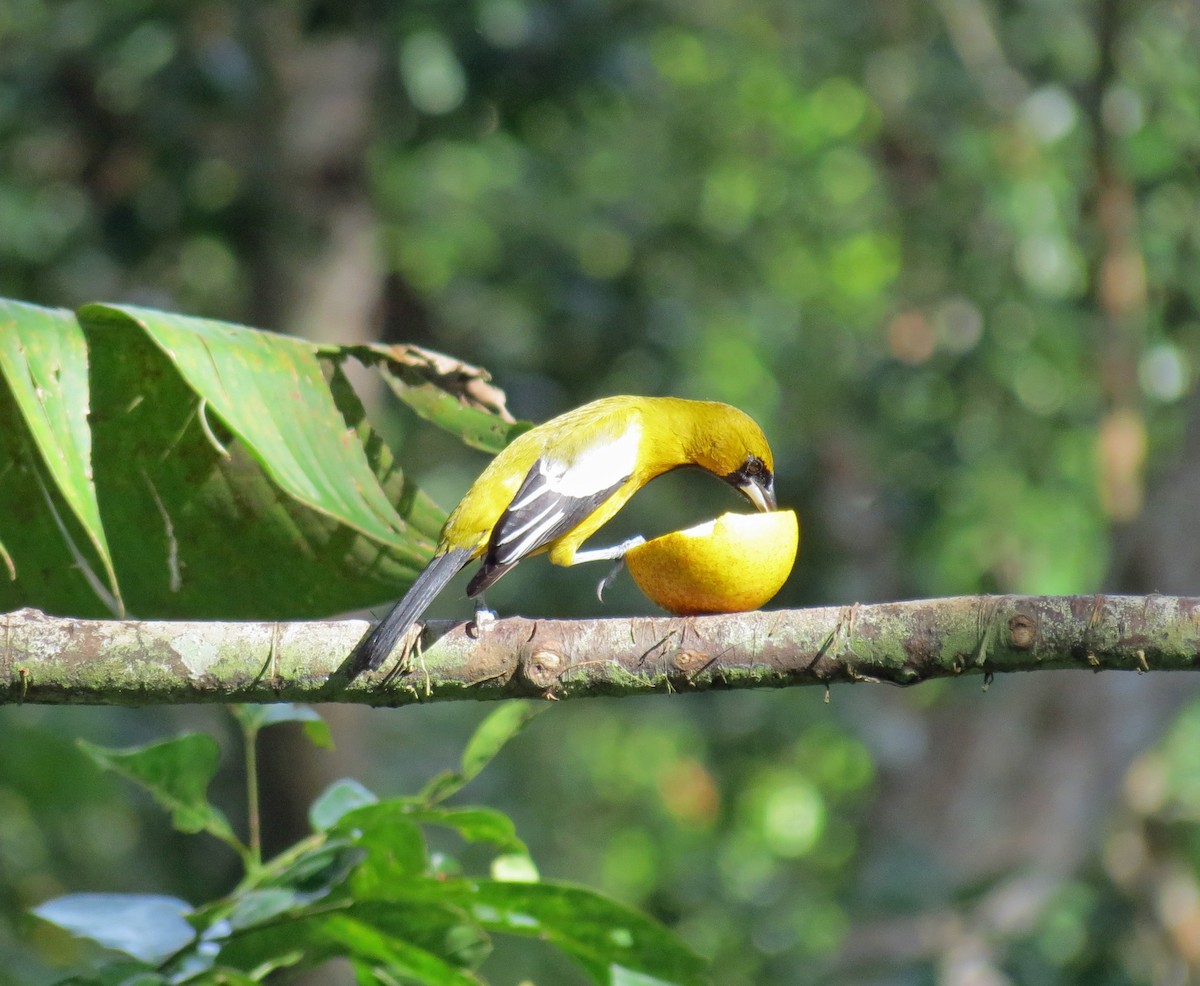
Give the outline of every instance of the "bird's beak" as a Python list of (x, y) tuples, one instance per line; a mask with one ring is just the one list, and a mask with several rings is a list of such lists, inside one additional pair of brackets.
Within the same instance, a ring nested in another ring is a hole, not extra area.
[(763, 482), (750, 480), (743, 484), (739, 484), (738, 488), (754, 505), (759, 511), (766, 512), (775, 510), (777, 506), (773, 477)]

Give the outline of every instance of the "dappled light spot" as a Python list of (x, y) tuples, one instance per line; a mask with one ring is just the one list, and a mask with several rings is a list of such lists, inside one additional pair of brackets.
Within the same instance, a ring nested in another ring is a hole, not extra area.
[(1078, 114), (1076, 104), (1068, 91), (1060, 85), (1048, 85), (1034, 91), (1025, 101), (1021, 109), (1022, 118), (1042, 143), (1052, 143), (1065, 137), (1074, 128)]
[(435, 115), (447, 114), (458, 108), (466, 96), (467, 86), (465, 73), (447, 39), (440, 33), (433, 31), (421, 31), (410, 36), (402, 43), (399, 53), (399, 66), (405, 87), (414, 106), (420, 111)]
[(924, 314), (916, 309), (896, 314), (887, 326), (887, 335), (889, 350), (896, 359), (911, 366), (919, 365), (925, 362), (933, 355), (936, 345), (936, 336), (930, 323)]
[(1162, 402), (1172, 402), (1181, 398), (1189, 391), (1192, 381), (1192, 368), (1186, 354), (1178, 347), (1168, 342), (1149, 348), (1138, 363), (1138, 378), (1144, 392), (1150, 397)]
[(787, 858), (799, 857), (811, 851), (823, 833), (826, 818), (825, 803), (818, 790), (803, 780), (797, 778), (785, 783), (776, 785), (766, 794), (762, 818), (762, 828), (767, 844), (775, 854)]
[(1140, 511), (1143, 500), (1143, 474), (1148, 438), (1143, 417), (1133, 409), (1119, 409), (1107, 414), (1100, 424), (1097, 437), (1100, 472), (1100, 498), (1107, 515), (1115, 520), (1130, 520)]
[(664, 806), (670, 815), (681, 823), (701, 827), (711, 826), (716, 820), (720, 809), (720, 793), (711, 774), (700, 761), (690, 757), (678, 760), (660, 773), (658, 779), (658, 790)]

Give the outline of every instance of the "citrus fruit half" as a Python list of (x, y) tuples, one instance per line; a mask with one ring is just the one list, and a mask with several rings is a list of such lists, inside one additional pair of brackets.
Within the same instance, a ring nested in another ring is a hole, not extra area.
[(799, 543), (799, 524), (794, 510), (749, 514), (727, 513), (714, 520), (653, 539), (628, 551), (623, 558), (634, 580), (644, 594), (662, 608), (679, 615), (747, 611), (761, 607), (775, 595), (792, 570)]

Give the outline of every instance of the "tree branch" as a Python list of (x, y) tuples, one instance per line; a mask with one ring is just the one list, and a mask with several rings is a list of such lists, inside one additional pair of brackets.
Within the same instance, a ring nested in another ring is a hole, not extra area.
[(934, 678), (1061, 668), (1150, 671), (1200, 669), (1200, 598), (1096, 595), (1065, 597), (984, 596), (688, 618), (659, 617), (570, 621), (503, 619), (476, 635), (463, 623), (430, 623), (418, 651), (380, 671), (351, 681), (338, 669), (367, 627), (359, 620), (289, 623), (152, 622), (78, 620), (50, 617), (29, 608), (0, 616), (0, 703), (143, 704), (198, 702), (336, 701), (388, 706), (447, 699), (556, 698), (871, 681), (910, 685)]

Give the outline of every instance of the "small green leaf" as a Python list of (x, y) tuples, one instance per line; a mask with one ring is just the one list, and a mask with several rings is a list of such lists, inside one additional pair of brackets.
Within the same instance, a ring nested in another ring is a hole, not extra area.
[(191, 913), (191, 906), (179, 899), (156, 895), (94, 894), (75, 894), (51, 900), (33, 909), (34, 914), (79, 936), (88, 938), (147, 963), (161, 963), (194, 940), (196, 933), (185, 917)]
[(548, 703), (536, 703), (520, 701), (510, 701), (501, 705), (487, 716), (472, 736), (463, 754), (459, 771), (447, 771), (433, 778), (420, 793), (419, 799), (431, 804), (444, 800), (470, 782), (530, 720), (548, 707)]
[(460, 906), (443, 904), (434, 900), (398, 903), (391, 900), (382, 899), (355, 903), (350, 910), (355, 918), (379, 930), (391, 938), (407, 941), (461, 968), (477, 968), (491, 951), (491, 939), (477, 925), (467, 920)]
[(256, 926), (278, 917), (305, 902), (297, 893), (290, 889), (279, 887), (273, 887), (249, 891), (238, 896), (226, 917), (230, 930), (237, 931)]
[[(284, 917), (278, 920), (246, 928), (226, 937), (214, 936), (203, 943), (207, 953), (198, 948), (187, 958), (196, 960), (179, 963), (173, 981), (180, 983), (220, 983), (213, 978), (216, 968), (232, 968), (242, 970), (253, 970), (255, 981), (262, 982), (271, 971), (287, 968), (307, 968), (339, 954), (339, 950), (319, 933), (325, 918), (309, 913), (291, 919)], [(213, 957), (207, 968), (202, 963), (206, 954)]]
[(491, 844), (504, 853), (527, 855), (527, 847), (517, 836), (512, 819), (500, 812), (492, 809), (476, 807), (460, 808), (448, 808), (415, 804), (407, 816), (416, 822), (452, 828), (467, 842)]
[(444, 954), (457, 965), (468, 968), (476, 968), (485, 960), (492, 950), (491, 941), (481, 930), (472, 925), (462, 924), (450, 928), (445, 934), (439, 954)]
[(79, 739), (77, 745), (99, 765), (137, 783), (150, 792), (158, 803), (171, 812), (174, 826), (185, 833), (204, 831), (234, 845), (236, 840), (225, 816), (208, 801), (206, 791), (218, 767), (219, 749), (214, 739), (204, 734), (187, 734), (179, 737), (125, 750), (108, 749)]
[(309, 821), (314, 830), (320, 832), (327, 831), (340, 821), (344, 815), (353, 810), (378, 803), (378, 797), (355, 779), (343, 779), (334, 782), (320, 795), (314, 801), (309, 810)]
[(321, 715), (310, 706), (297, 704), (277, 703), (260, 705), (248, 704), (234, 705), (230, 707), (231, 712), (244, 728), (254, 732), (271, 725), (288, 722), (303, 722), (305, 734), (314, 745), (323, 749), (333, 749), (333, 743), (331, 731)]
[(338, 821), (331, 831), (344, 836), (355, 846), (366, 851), (367, 855), (357, 868), (352, 879), (355, 895), (365, 897), (390, 894), (394, 886), (424, 872), (428, 863), (427, 847), (420, 829), (408, 816), (409, 804), (402, 800), (390, 800), (348, 811)]
[(334, 749), (334, 743), (332, 733), (328, 724), (322, 717), (318, 717), (305, 721), (302, 728), (310, 743), (320, 749), (330, 750)]
[(465, 748), (462, 759), (462, 772), (469, 779), (473, 779), (528, 722), (549, 707), (548, 703), (513, 701), (505, 704), (490, 713), (476, 730)]
[[(413, 968), (413, 963), (421, 964), (433, 975), (444, 975), (446, 967), (455, 972), (483, 958), (488, 943), (478, 932), (454, 935), (454, 929), (464, 927), (461, 911), (432, 903), (419, 906), (353, 903), (342, 909), (310, 910), (245, 929), (210, 943), (219, 951), (215, 960), (220, 968), (267, 970), (289, 966), (298, 969), (310, 968), (332, 957), (366, 961), (374, 968)], [(476, 983), (476, 980), (444, 979), (402, 979), (407, 983), (429, 982)], [(421, 963), (424, 955), (437, 959), (433, 964)]]
[(708, 981), (708, 964), (663, 925), (630, 908), (589, 890), (564, 884), (475, 880), (451, 876), (434, 878), (411, 877), (370, 888), (370, 895), (356, 893), (355, 899), (363, 903), (417, 906), (418, 911), (424, 908), (461, 908), (484, 931), (534, 938), (552, 943), (580, 964), (596, 982), (609, 983), (614, 975), (636, 973), (675, 986), (704, 986)]
[(344, 887), (349, 876), (365, 857), (364, 851), (343, 841), (327, 841), (316, 848), (300, 854), (286, 867), (265, 881), (265, 885), (292, 889), (302, 896), (305, 902), (310, 902), (327, 896)]
[(462, 902), (485, 929), (541, 938), (556, 945), (596, 976), (602, 970), (601, 981), (615, 982), (614, 976), (635, 974), (651, 978), (647, 982), (688, 986), (703, 986), (707, 981), (707, 964), (666, 928), (637, 911), (584, 888), (548, 883), (511, 883), (481, 880), (470, 883), (472, 892), (463, 895)]
[(444, 852), (431, 852), (427, 869), (427, 874), (439, 879), (461, 877), (464, 872), (461, 862), (456, 858)]
[(472, 974), (454, 966), (435, 955), (396, 936), (386, 935), (371, 925), (346, 915), (331, 915), (325, 922), (321, 932), (343, 945), (348, 958), (369, 968), (378, 968), (394, 977), (408, 978), (427, 986), (480, 986), (481, 980)]
[(266, 704), (256, 704), (246, 703), (230, 706), (231, 713), (246, 727), (255, 730), (277, 723), (320, 719), (320, 715), (308, 705), (282, 703)]

